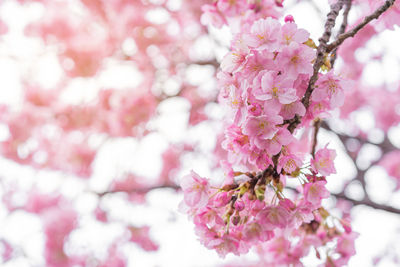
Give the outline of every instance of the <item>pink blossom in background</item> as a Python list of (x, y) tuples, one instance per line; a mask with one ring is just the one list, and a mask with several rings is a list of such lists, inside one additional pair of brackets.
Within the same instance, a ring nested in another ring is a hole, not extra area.
[(336, 170), (334, 166), (333, 160), (334, 160), (336, 156), (336, 152), (331, 149), (327, 149), (325, 146), (325, 148), (318, 150), (315, 155), (315, 158), (311, 160), (311, 165), (314, 171), (320, 173), (325, 176), (336, 173)]

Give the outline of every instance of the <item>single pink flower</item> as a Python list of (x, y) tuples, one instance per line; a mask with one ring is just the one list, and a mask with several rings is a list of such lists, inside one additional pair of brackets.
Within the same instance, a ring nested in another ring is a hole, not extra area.
[[(282, 44), (288, 45), (292, 42), (303, 43), (307, 41), (309, 37), (309, 33), (306, 30), (302, 29), (298, 29), (296, 24), (294, 23), (287, 23), (282, 26), (282, 39), (281, 37)], [(294, 22), (293, 17), (289, 15), (289, 16), (285, 17), (285, 23), (288, 17), (290, 22)], [(292, 21), (290, 21), (291, 18)]]
[(279, 64), (280, 70), (291, 79), (295, 79), (301, 74), (311, 75), (313, 71), (312, 62), (316, 55), (314, 50), (307, 46), (302, 44), (298, 44), (297, 42), (291, 42), (289, 45), (283, 48), (281, 53), (279, 53), (276, 60)]
[(306, 183), (303, 190), (304, 195), (304, 199), (312, 204), (314, 208), (318, 208), (320, 205), (323, 198), (326, 198), (330, 196), (330, 195), (329, 191), (325, 188), (325, 186), (327, 182), (325, 181), (318, 181), (314, 182)]
[(269, 230), (273, 230), (278, 227), (281, 228), (285, 228), (287, 225), (289, 217), (289, 211), (285, 208), (279, 205), (277, 206), (271, 206), (267, 207), (261, 211), (260, 212), (256, 217), (259, 223), (263, 228), (264, 229)]
[(191, 170), (191, 174), (183, 177), (180, 184), (184, 194), (184, 200), (185, 204), (192, 208), (199, 208), (204, 207), (208, 203), (209, 195), (208, 196), (209, 187), (208, 180), (199, 176), (198, 174)]
[(290, 174), (291, 173), (298, 169), (297, 168), (301, 167), (302, 163), (301, 159), (294, 155), (295, 154), (291, 154), (289, 155), (285, 155), (280, 157), (279, 160), (277, 167), (277, 169), (278, 173), (280, 173), (282, 169), (285, 170), (285, 172)]
[(260, 87), (255, 87), (253, 93), (256, 98), (260, 100), (269, 100), (274, 99), (278, 100), (282, 104), (289, 104), (297, 100), (296, 90), (292, 88), (293, 84), (293, 80), (288, 79), (283, 75), (279, 75), (274, 72), (269, 71), (267, 72), (262, 72), (258, 75), (262, 75)]
[(283, 145), (284, 146), (289, 145), (291, 142), (295, 140), (292, 134), (285, 128), (280, 128), (277, 132), (272, 138), (268, 139), (256, 139), (254, 142), (256, 146), (262, 149), (265, 149), (270, 155), (274, 155), (278, 154), (281, 150)]
[(328, 74), (323, 75), (319, 78), (317, 82), (314, 90), (312, 94), (312, 101), (318, 102), (324, 100), (329, 100), (331, 107), (334, 108), (342, 106), (344, 102), (344, 90), (348, 84), (337, 76), (333, 74), (333, 69), (327, 73)]
[(251, 33), (244, 36), (245, 41), (246, 39), (246, 44), (251, 47), (261, 50), (267, 49), (273, 51), (279, 48), (280, 36), (280, 23), (276, 20), (270, 17), (266, 19), (260, 19), (255, 21), (251, 28)]
[(319, 150), (315, 153), (315, 157), (311, 160), (311, 167), (313, 171), (319, 173), (324, 176), (327, 176), (331, 174), (335, 174), (336, 170), (334, 166), (334, 160), (336, 156), (336, 154), (335, 150), (330, 149), (324, 148)]
[[(279, 115), (274, 115), (272, 114), (268, 116), (264, 115), (256, 117), (252, 116), (249, 116), (244, 123), (243, 129), (243, 133), (249, 136), (253, 140), (262, 140), (269, 139), (273, 138), (278, 131), (279, 130), (276, 126), (277, 124), (281, 124), (283, 121)], [(257, 141), (254, 143), (258, 143)]]

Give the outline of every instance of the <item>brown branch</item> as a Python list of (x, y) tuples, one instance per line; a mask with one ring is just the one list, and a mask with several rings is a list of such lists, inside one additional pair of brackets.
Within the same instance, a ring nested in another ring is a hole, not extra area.
[[(346, 148), (345, 144), (348, 139), (354, 139), (360, 142), (361, 145), (365, 144), (369, 144), (377, 146), (381, 149), (383, 154), (396, 150), (400, 149), (399, 148), (393, 145), (388, 138), (386, 134), (383, 142), (379, 143), (374, 143), (366, 139), (359, 136), (351, 136), (341, 133), (339, 133), (333, 130), (326, 122), (322, 122), (321, 127), (337, 135), (338, 137), (343, 143), (345, 147)], [(350, 151), (349, 152), (349, 156), (353, 158)]]
[(204, 60), (189, 62), (188, 64), (202, 65), (203, 66), (207, 65), (211, 65), (215, 67), (215, 68), (219, 68), (220, 66), (219, 62), (215, 59), (210, 59), (212, 60)]
[[(319, 71), (324, 62), (324, 55), (326, 52), (327, 44), (331, 36), (333, 27), (335, 26), (335, 22), (340, 10), (342, 9), (345, 0), (340, 0), (331, 6), (331, 11), (327, 15), (327, 20), (325, 24), (325, 30), (322, 36), (319, 40), (319, 45), (317, 48), (316, 59), (313, 66), (313, 74), (310, 78), (309, 82), (308, 87), (301, 101), (303, 105), (304, 105), (306, 109), (309, 107), (310, 98), (312, 93), (314, 89), (315, 84), (318, 79)], [(294, 118), (284, 121), (284, 124), (288, 124), (287, 128), (292, 134), (296, 128), (301, 122), (301, 117), (296, 114)]]
[[(313, 74), (309, 81), (308, 87), (301, 101), (307, 110), (309, 105), (310, 98), (316, 82), (318, 78), (319, 71), (324, 62), (324, 56), (326, 52), (326, 47), (332, 34), (332, 30), (335, 25), (336, 19), (346, 0), (337, 0), (339, 1), (331, 6), (331, 11), (327, 15), (327, 20), (325, 24), (325, 30), (322, 36), (319, 40), (319, 45), (317, 48), (316, 58), (315, 62), (313, 66)], [(284, 121), (284, 124), (288, 124), (287, 128), (291, 134), (301, 122), (301, 117), (296, 114), (294, 118), (289, 120)], [(274, 165), (274, 172), (277, 173), (277, 163), (279, 159), (281, 152), (280, 152), (272, 158)]]
[(384, 13), (387, 10), (394, 4), (396, 0), (387, 0), (383, 5), (376, 10), (370, 15), (365, 17), (363, 21), (351, 30), (338, 36), (337, 40), (328, 45), (326, 51), (329, 52), (336, 48), (343, 43), (346, 39), (350, 37), (354, 37), (357, 32), (359, 31), (370, 22), (375, 19), (378, 19), (380, 15)]
[(315, 156), (315, 152), (317, 144), (317, 138), (319, 129), (321, 124), (321, 120), (319, 118), (314, 121), (314, 129), (313, 140), (311, 154), (314, 159)]
[(167, 184), (163, 185), (160, 185), (144, 187), (140, 187), (127, 191), (129, 190), (114, 190), (106, 191), (98, 193), (94, 193), (100, 197), (102, 197), (106, 195), (117, 193), (125, 193), (129, 194), (131, 193), (144, 194), (156, 189), (165, 189), (167, 188), (175, 190), (179, 190), (180, 188), (181, 187), (175, 184)]
[(357, 166), (356, 161), (357, 155), (352, 152), (347, 148), (346, 144), (349, 139), (355, 139), (359, 141), (361, 145), (370, 144), (378, 146), (382, 151), (383, 155), (389, 152), (397, 149), (389, 140), (386, 135), (384, 141), (380, 144), (376, 144), (371, 142), (364, 138), (357, 136), (353, 137), (348, 135), (336, 132), (325, 122), (322, 122), (321, 127), (335, 134), (339, 138), (343, 145), (346, 152), (352, 160), (357, 170), (357, 176), (350, 181), (345, 186), (343, 190), (344, 191), (351, 181), (359, 181), (363, 189), (365, 196), (363, 201), (372, 202), (369, 197), (369, 195), (366, 189), (367, 185), (366, 186), (365, 176), (366, 172), (374, 166), (380, 161), (382, 157), (372, 162), (366, 169), (362, 170)]
[(325, 30), (322, 36), (319, 40), (319, 45), (317, 49), (317, 56), (315, 62), (313, 66), (313, 74), (309, 81), (308, 87), (304, 96), (302, 102), (306, 109), (308, 108), (311, 95), (314, 89), (315, 84), (318, 79), (319, 71), (324, 62), (324, 56), (327, 50), (327, 43), (329, 42), (332, 32), (332, 30), (335, 25), (336, 19), (346, 0), (337, 0), (339, 1), (331, 6), (331, 10), (327, 16), (327, 20), (325, 24)]
[[(339, 36), (344, 33), (347, 27), (348, 23), (348, 17), (350, 10), (352, 6), (352, 0), (347, 0), (345, 4), (346, 6), (343, 13), (343, 20), (341, 26), (339, 30), (338, 35)], [(337, 57), (337, 53), (338, 47), (332, 51), (332, 53), (330, 62), (332, 69), (333, 67)]]
[[(374, 202), (368, 198), (364, 198), (363, 200), (356, 200), (347, 196), (344, 192), (339, 192), (341, 193), (331, 193), (329, 194), (337, 199), (340, 199), (345, 200), (350, 202), (355, 206), (362, 205), (376, 209), (385, 211), (400, 215), (400, 208), (396, 208), (392, 206), (381, 204)], [(286, 186), (285, 189), (287, 189), (291, 191), (299, 191), (295, 188)]]
[[(310, 78), (306, 92), (301, 101), (307, 110), (310, 103), (310, 98), (319, 75), (319, 71), (324, 62), (324, 55), (336, 48), (346, 39), (353, 36), (363, 27), (372, 20), (377, 18), (393, 4), (395, 0), (389, 0), (380, 8), (371, 15), (366, 17), (364, 21), (349, 32), (340, 34), (337, 40), (331, 44), (328, 45), (336, 19), (345, 2), (347, 2), (347, 7), (344, 13), (344, 19), (340, 30), (344, 32), (347, 25), (347, 19), (351, 6), (351, 0), (339, 0), (331, 6), (331, 10), (327, 16), (327, 20), (325, 24), (325, 30), (322, 36), (319, 40), (319, 45), (317, 49), (316, 58), (313, 67), (313, 74)], [(370, 200), (365, 189), (365, 184), (364, 175), (367, 170), (360, 171), (355, 179), (358, 180), (362, 183), (364, 189), (365, 195), (364, 199), (360, 201), (348, 197), (342, 192), (338, 194), (331, 194), (334, 196), (351, 202), (355, 205), (365, 205), (377, 209), (379, 209), (398, 214), (400, 214), (400, 209), (385, 205), (376, 203)], [(301, 117), (296, 114), (294, 118), (284, 121), (284, 124), (288, 124), (287, 128), (292, 134), (301, 121)], [(252, 180), (257, 181), (271, 173), (271, 164), (268, 168), (257, 174), (257, 176)], [(276, 171), (276, 163), (278, 160), (281, 153), (279, 153), (272, 158), (275, 166), (272, 170), (272, 174), (279, 175)], [(319, 126), (315, 128), (314, 141), (312, 152), (313, 156), (315, 152), (316, 138)], [(344, 143), (345, 148), (347, 149), (344, 138), (343, 139), (338, 135)], [(292, 189), (287, 187), (285, 188)]]
[(393, 213), (398, 214), (400, 214), (400, 209), (387, 205), (374, 202), (369, 199), (357, 200), (350, 198), (343, 193), (345, 192), (342, 192), (337, 194), (331, 193), (331, 195), (337, 198), (338, 198), (349, 201), (350, 202), (354, 205), (363, 205), (376, 209), (382, 210)]

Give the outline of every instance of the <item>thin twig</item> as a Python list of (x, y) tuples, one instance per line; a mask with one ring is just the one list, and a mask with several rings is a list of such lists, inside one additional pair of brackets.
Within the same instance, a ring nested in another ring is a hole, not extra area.
[(336, 194), (332, 193), (331, 195), (335, 196), (334, 197), (346, 200), (350, 202), (354, 205), (363, 205), (374, 208), (375, 209), (382, 210), (393, 213), (398, 214), (400, 214), (400, 209), (388, 205), (382, 204), (377, 203), (370, 200), (369, 199), (357, 200), (350, 198), (343, 193), (345, 192), (343, 192)]
[[(341, 133), (334, 131), (326, 122), (322, 122), (321, 124), (321, 128), (323, 128), (337, 135), (339, 138), (343, 143), (345, 146), (345, 142), (349, 139), (354, 139), (361, 143), (360, 144), (360, 145), (367, 144), (369, 144), (377, 146), (381, 149), (383, 154), (396, 150), (400, 149), (399, 148), (393, 145), (388, 138), (386, 134), (382, 143), (374, 143), (366, 139), (359, 136), (351, 136)], [(352, 157), (350, 153), (349, 155), (351, 157)]]
[(302, 102), (306, 109), (308, 108), (311, 95), (314, 89), (315, 84), (318, 79), (319, 71), (324, 62), (324, 56), (327, 51), (327, 43), (329, 42), (336, 19), (346, 0), (340, 0), (331, 6), (331, 10), (327, 16), (327, 20), (325, 24), (325, 30), (322, 36), (319, 40), (319, 45), (317, 49), (317, 56), (315, 62), (313, 66), (313, 74), (309, 81), (308, 87), (304, 96)]
[[(324, 56), (326, 52), (327, 47), (327, 43), (328, 43), (332, 33), (332, 30), (335, 25), (336, 19), (346, 0), (340, 0), (331, 6), (331, 11), (327, 15), (327, 20), (325, 24), (325, 30), (322, 36), (319, 40), (319, 45), (317, 49), (316, 58), (315, 62), (313, 66), (313, 74), (309, 81), (308, 87), (302, 99), (302, 103), (306, 109), (309, 107), (310, 99), (312, 93), (314, 89), (315, 84), (318, 79), (319, 71), (324, 62)], [(301, 117), (296, 114), (294, 118), (286, 121), (283, 123), (289, 123), (287, 128), (292, 134), (296, 128), (301, 122)]]
[(383, 5), (376, 10), (370, 15), (365, 17), (363, 21), (351, 30), (338, 36), (337, 40), (336, 40), (327, 46), (326, 52), (330, 52), (334, 49), (336, 48), (343, 43), (346, 39), (350, 37), (354, 37), (357, 32), (359, 31), (370, 22), (375, 19), (378, 19), (381, 14), (382, 14), (387, 10), (394, 4), (396, 0), (387, 0)]
[(314, 159), (315, 157), (315, 152), (317, 144), (317, 138), (319, 129), (321, 124), (321, 120), (319, 118), (314, 121), (314, 129), (313, 140), (311, 154)]
[[(339, 30), (338, 35), (339, 36), (344, 33), (348, 25), (348, 17), (350, 10), (352, 6), (352, 0), (347, 0), (345, 4), (346, 6), (343, 13), (343, 20), (341, 26)], [(333, 67), (337, 57), (337, 51), (338, 47), (332, 51), (332, 53), (330, 62), (332, 69)]]
[(158, 189), (170, 189), (179, 190), (180, 188), (181, 187), (175, 184), (166, 184), (164, 185), (157, 185), (139, 188), (134, 188), (131, 190), (113, 190), (96, 193), (99, 197), (103, 197), (103, 196), (112, 194), (117, 193), (123, 193), (132, 194), (130, 193), (143, 194), (147, 193), (150, 191)]
[[(339, 192), (341, 193), (331, 193), (329, 194), (337, 199), (340, 199), (348, 201), (354, 205), (355, 206), (359, 205), (363, 205), (369, 207), (380, 210), (382, 210), (396, 214), (400, 214), (400, 208), (398, 208), (384, 204), (380, 204), (372, 201), (371, 199), (356, 200), (347, 196), (344, 192)], [(297, 191), (298, 193), (298, 189), (292, 187), (286, 186), (285, 189), (292, 191)]]

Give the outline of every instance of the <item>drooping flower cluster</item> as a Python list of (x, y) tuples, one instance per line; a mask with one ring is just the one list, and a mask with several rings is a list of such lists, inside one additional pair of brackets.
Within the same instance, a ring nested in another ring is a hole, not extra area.
[[(331, 261), (340, 266), (346, 264), (349, 258), (342, 255), (339, 248), (344, 239), (346, 224), (339, 222), (340, 227), (331, 226), (326, 222), (330, 215), (321, 205), (322, 201), (330, 195), (325, 187), (326, 181), (325, 177), (336, 172), (333, 161), (336, 156), (336, 151), (326, 148), (318, 149), (306, 167), (307, 152), (298, 149), (304, 140), (300, 141), (293, 135), (295, 128), (290, 124), (298, 119), (300, 126), (309, 126), (314, 120), (327, 115), (329, 111), (342, 105), (347, 84), (343, 79), (333, 73), (327, 60), (323, 66), (323, 70), (331, 70), (324, 74), (320, 73), (306, 108), (304, 97), (310, 78), (313, 73), (313, 63), (316, 55), (315, 46), (307, 31), (298, 28), (292, 16), (288, 16), (283, 26), (274, 18), (259, 19), (241, 29), (234, 37), (230, 51), (221, 61), (221, 70), (218, 74), (220, 89), (219, 102), (227, 108), (227, 125), (222, 146), (228, 153), (228, 161), (221, 164), (228, 174), (224, 186), (217, 188), (210, 186), (208, 180), (199, 176), (194, 172), (184, 177), (181, 184), (184, 194), (181, 210), (188, 213), (196, 225), (196, 232), (202, 242), (207, 248), (214, 249), (222, 256), (231, 253), (238, 255), (248, 252), (251, 247), (261, 244), (265, 245), (275, 263), (284, 265), (299, 264), (299, 259), (308, 254), (310, 246), (321, 247), (332, 241), (338, 242), (338, 251), (327, 254), (327, 264)], [(297, 177), (302, 184), (298, 193), (293, 199), (285, 196), (286, 178)], [(340, 263), (334, 253), (340, 253), (344, 258)], [(288, 237), (301, 239), (297, 243), (290, 241)], [(277, 252), (282, 249), (293, 252), (287, 254)]]
[[(339, 221), (340, 229), (327, 223), (330, 217), (328, 212), (321, 207), (321, 201), (330, 195), (325, 187), (326, 181), (324, 177), (313, 175), (309, 175), (304, 178), (301, 193), (294, 201), (284, 196), (281, 190), (283, 185), (277, 178), (270, 176), (268, 170), (260, 176), (253, 176), (253, 174), (240, 174), (240, 176), (249, 176), (243, 183), (227, 184), (220, 188), (211, 186), (208, 179), (204, 178), (193, 172), (182, 179), (181, 186), (184, 192), (184, 199), (180, 206), (181, 210), (188, 213), (196, 227), (196, 232), (202, 244), (208, 248), (216, 250), (220, 256), (224, 257), (228, 253), (239, 255), (247, 252), (254, 246), (263, 244), (267, 247), (274, 259), (274, 264), (279, 259), (278, 263), (287, 266), (298, 263), (300, 259), (308, 254), (310, 246), (318, 248), (332, 241), (338, 242), (338, 250), (326, 255), (332, 262), (336, 254), (354, 255), (348, 250), (340, 250), (342, 243), (346, 242), (347, 246), (351, 246), (352, 242), (347, 242), (346, 234), (355, 237), (345, 221)], [(279, 253), (283, 241), (289, 253)], [(301, 238), (296, 242), (288, 241), (288, 236)], [(347, 263), (349, 256), (346, 260), (340, 259), (341, 265), (337, 260), (338, 267)], [(326, 149), (322, 154), (331, 152)], [(344, 228), (347, 232), (343, 234)]]
[(311, 98), (311, 103), (307, 113), (302, 101), (310, 77), (313, 72), (312, 62), (315, 57), (315, 52), (311, 47), (313, 42), (309, 40), (309, 33), (302, 29), (298, 29), (296, 24), (290, 21), (282, 25), (276, 20), (272, 18), (256, 20), (248, 30), (235, 36), (231, 50), (224, 58), (221, 64), (222, 71), (218, 75), (220, 85), (222, 89), (219, 98), (220, 102), (227, 106), (231, 115), (231, 125), (227, 127), (226, 136), (223, 146), (229, 153), (229, 159), (232, 164), (241, 164), (259, 169), (264, 169), (272, 163), (272, 157), (282, 152), (281, 160), (287, 161), (287, 157), (296, 157), (289, 154), (287, 149), (283, 149), (294, 141), (292, 134), (287, 128), (288, 122), (296, 116), (304, 117), (302, 124), (306, 125), (315, 118), (320, 116), (324, 113), (343, 104), (345, 82), (331, 71), (325, 74), (321, 74)]

